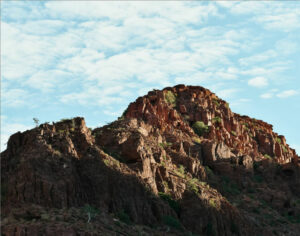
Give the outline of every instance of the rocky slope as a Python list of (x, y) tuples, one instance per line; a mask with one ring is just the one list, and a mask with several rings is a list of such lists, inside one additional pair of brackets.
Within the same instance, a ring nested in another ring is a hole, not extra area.
[(284, 137), (273, 132), (270, 124), (233, 113), (227, 103), (208, 90), (201, 87), (179, 85), (175, 87), (152, 91), (129, 105), (122, 117), (106, 126), (92, 130), (86, 127), (84, 119), (79, 117), (50, 124), (43, 124), (29, 131), (12, 135), (9, 140), (7, 150), (1, 153), (1, 223), (2, 235), (210, 235), (218, 236), (229, 235), (299, 235), (300, 229), (300, 175), (298, 157), (294, 150), (287, 145)]

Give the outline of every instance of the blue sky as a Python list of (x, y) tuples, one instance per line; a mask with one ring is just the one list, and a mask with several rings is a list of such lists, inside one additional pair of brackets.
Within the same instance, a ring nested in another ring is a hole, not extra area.
[(264, 120), (274, 125), (274, 132), (285, 135), (288, 143), (300, 153), (299, 125), (300, 103), (300, 2), (278, 1), (274, 2), (250, 1), (245, 2), (227, 1), (203, 2), (157, 1), (153, 2), (63, 1), (25, 1), (2, 1), (1, 8), (1, 150), (5, 149), (8, 137), (18, 130), (22, 131), (34, 127), (32, 118), (37, 117), (41, 123), (77, 116), (85, 117), (88, 127), (101, 126), (116, 119), (131, 102), (148, 91), (182, 83), (189, 85), (199, 85), (208, 88), (230, 103), (231, 109), (235, 112)]

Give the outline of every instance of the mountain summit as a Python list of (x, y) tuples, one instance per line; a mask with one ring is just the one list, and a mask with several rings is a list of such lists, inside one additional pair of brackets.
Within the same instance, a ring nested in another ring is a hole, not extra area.
[(18, 132), (10, 137), (7, 148), (1, 155), (1, 223), (2, 235), (158, 235), (211, 235), (215, 236), (232, 235), (250, 236), (255, 235), (300, 235), (300, 175), (298, 155), (286, 142), (285, 137), (272, 131), (272, 125), (265, 122), (236, 114), (230, 110), (228, 103), (203, 87), (179, 85), (160, 90), (154, 90), (130, 104), (119, 119), (105, 126), (92, 130), (86, 127), (84, 119), (79, 117), (60, 121), (52, 124), (46, 123), (23, 133)]

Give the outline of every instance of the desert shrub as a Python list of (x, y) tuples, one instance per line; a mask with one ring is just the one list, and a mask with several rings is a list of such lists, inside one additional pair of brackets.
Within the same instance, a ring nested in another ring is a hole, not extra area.
[(205, 230), (205, 234), (208, 236), (215, 236), (216, 234), (216, 230), (213, 226), (211, 222), (209, 222), (206, 227)]
[(213, 118), (212, 121), (214, 123), (221, 123), (222, 119), (221, 117), (217, 116)]
[(164, 143), (159, 143), (159, 146), (163, 148), (171, 147), (172, 145), (172, 143), (168, 142), (162, 142)]
[(204, 166), (205, 170), (206, 173), (208, 177), (213, 177), (214, 175), (213, 170), (208, 166)]
[(216, 208), (217, 207), (215, 199), (210, 199), (209, 201), (209, 205), (214, 208)]
[(172, 91), (167, 91), (165, 94), (165, 99), (168, 104), (174, 106), (176, 106), (176, 97)]
[(213, 102), (216, 106), (217, 107), (221, 106), (220, 105), (220, 103), (218, 99), (215, 98), (212, 100)]
[(179, 168), (178, 168), (174, 170), (177, 175), (183, 178), (185, 178), (185, 169), (183, 165), (179, 165)]
[(260, 175), (254, 175), (253, 178), (254, 182), (258, 183), (262, 183), (263, 181), (263, 177)]
[(37, 118), (33, 118), (33, 120), (37, 128), (39, 125), (39, 119)]
[(276, 137), (275, 141), (279, 144), (281, 144), (281, 139), (278, 137)]
[(235, 131), (231, 131), (231, 134), (235, 136), (237, 136), (237, 133)]
[(191, 178), (193, 179), (189, 179), (187, 182), (187, 186), (188, 190), (189, 190), (197, 194), (198, 194), (198, 188), (199, 180), (195, 178)]
[(270, 156), (267, 154), (266, 154), (263, 156), (267, 159), (272, 159), (271, 156)]
[(208, 126), (203, 123), (205, 122), (199, 121), (195, 122), (192, 126), (192, 127), (194, 131), (197, 135), (201, 136), (209, 131), (209, 127)]
[(192, 137), (193, 142), (198, 143), (196, 144), (200, 144), (201, 143), (201, 139), (198, 137)]
[(87, 214), (88, 218), (87, 222), (90, 223), (91, 220), (98, 215), (100, 211), (96, 208), (91, 206), (88, 204), (86, 204), (83, 209), (86, 214)]
[(117, 218), (118, 216), (119, 220), (129, 225), (130, 224), (132, 224), (130, 217), (124, 210), (119, 211), (117, 214)]
[(256, 170), (258, 169), (261, 164), (262, 163), (254, 161), (253, 164), (253, 169)]
[(224, 106), (228, 109), (229, 107), (229, 103), (225, 102)]
[(173, 228), (180, 230), (182, 230), (182, 227), (179, 221), (177, 221), (179, 220), (171, 216), (163, 216), (163, 220), (164, 224), (165, 224)]
[(160, 192), (158, 193), (160, 198), (168, 203), (171, 208), (178, 214), (179, 214), (180, 210), (180, 206), (178, 202), (171, 197), (171, 195), (164, 193)]
[(282, 148), (284, 153), (287, 153), (288, 152), (287, 148), (283, 145), (281, 145)]
[(235, 222), (231, 222), (231, 232), (236, 235), (240, 235), (239, 229), (237, 225), (236, 226)]

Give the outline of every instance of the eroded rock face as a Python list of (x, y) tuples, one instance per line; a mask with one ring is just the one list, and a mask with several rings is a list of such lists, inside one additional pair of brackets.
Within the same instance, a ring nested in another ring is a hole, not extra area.
[[(83, 206), (88, 204), (101, 210), (104, 216), (93, 223), (97, 234), (112, 235), (119, 231), (114, 231), (115, 219), (125, 215), (132, 223), (159, 227), (155, 229), (146, 228), (145, 235), (186, 235), (187, 231), (202, 235), (255, 235), (259, 233), (270, 236), (274, 230), (292, 235), (299, 231), (299, 226), (293, 221), (282, 224), (285, 215), (296, 221), (300, 211), (296, 203), (300, 195), (298, 190), (300, 186), (298, 156), (286, 143), (285, 139), (272, 131), (272, 126), (262, 121), (252, 119), (231, 112), (227, 103), (208, 90), (201, 87), (179, 85), (159, 91), (153, 91), (131, 103), (122, 118), (108, 125), (91, 130), (86, 127), (84, 119), (79, 117), (51, 124), (43, 124), (29, 131), (12, 135), (8, 143), (8, 149), (1, 154), (1, 177), (3, 193), (2, 202), (2, 232), (6, 235), (22, 235), (24, 231), (31, 235), (51, 235), (55, 234), (78, 235), (79, 230), (82, 235), (93, 235), (91, 227), (78, 228), (75, 224), (66, 229), (54, 221), (41, 221), (43, 212), (47, 208), (56, 219), (55, 212), (74, 208), (77, 212), (73, 218), (85, 225), (80, 216)], [(131, 235), (139, 235), (134, 225), (126, 226), (121, 229)], [(264, 213), (257, 216), (254, 209), (260, 208), (262, 203), (269, 206), (262, 207)], [(198, 120), (204, 123), (197, 131), (194, 125)], [(262, 218), (267, 214), (274, 216), (271, 220)], [(9, 212), (23, 212), (21, 217)], [(110, 222), (101, 221), (112, 217)], [(28, 218), (36, 220), (29, 224)], [(26, 209), (25, 213), (20, 209)]]

